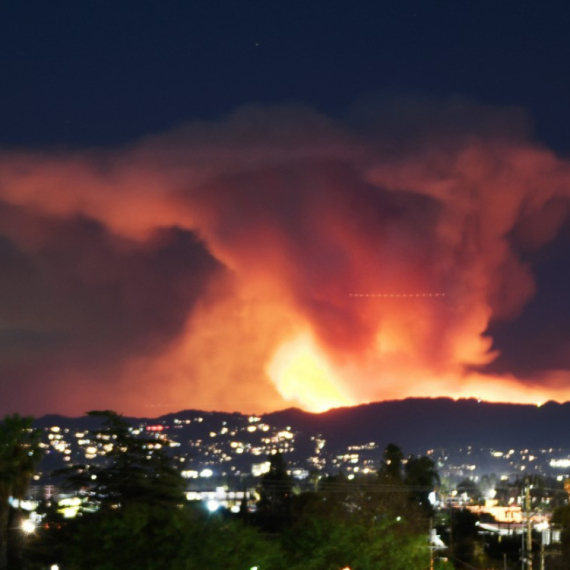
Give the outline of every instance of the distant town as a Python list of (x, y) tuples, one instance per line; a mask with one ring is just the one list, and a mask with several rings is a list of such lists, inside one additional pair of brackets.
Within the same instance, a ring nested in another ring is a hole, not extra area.
[[(371, 441), (341, 445), (333, 438), (329, 439), (323, 434), (299, 429), (292, 420), (290, 425), (284, 425), (282, 416), (274, 422), (271, 416), (248, 415), (198, 411), (186, 411), (156, 419), (132, 419), (132, 434), (153, 440), (148, 449), (166, 447), (187, 482), (188, 499), (197, 500), (223, 496), (226, 505), (226, 490), (233, 496), (245, 486), (254, 489), (258, 478), (269, 471), (271, 456), (283, 454), (290, 475), (301, 488), (310, 488), (318, 478), (341, 473), (349, 480), (376, 473), (381, 463), (385, 442)], [(403, 451), (426, 455), (434, 461), (441, 479), (439, 498), (449, 500), (456, 496), (467, 502), (493, 501), (502, 489), (531, 477), (547, 481), (545, 495), (554, 497), (564, 493), (564, 482), (570, 478), (570, 447), (518, 448), (472, 446), (461, 447), (436, 447)], [(54, 492), (58, 487), (52, 473), (68, 464), (86, 464), (102, 462), (115, 445), (104, 436), (93, 439), (86, 427), (88, 418), (66, 418), (53, 417), (42, 419), (42, 440), (40, 445), (46, 454), (34, 479), (32, 490), (37, 495)]]
[[(426, 533), (432, 562), (478, 565), (487, 568), (490, 563), (532, 566), (532, 558), (545, 570), (546, 559), (561, 560), (568, 548), (566, 516), (570, 493), (570, 448), (559, 444), (565, 438), (557, 419), (568, 414), (567, 405), (550, 404), (546, 412), (556, 420), (537, 434), (532, 419), (545, 413), (542, 407), (486, 404), (471, 400), (457, 402), (443, 399), (385, 402), (313, 415), (294, 409), (264, 415), (188, 410), (153, 418), (124, 418), (112, 412), (99, 412), (81, 417), (45, 416), (34, 421), (39, 461), (32, 477), (26, 500), (12, 505), (29, 513), (24, 523), (58, 530), (65, 520), (98, 520), (88, 517), (108, 503), (112, 510), (128, 503), (119, 502), (107, 481), (114, 481), (128, 496), (131, 476), (138, 477), (135, 468), (123, 488), (120, 457), (128, 452), (130, 465), (147, 462), (161, 472), (161, 456), (175, 469), (188, 508), (248, 522), (266, 532), (284, 532), (284, 520), (294, 516), (296, 508), (306, 509), (314, 499), (363, 516), (371, 506), (382, 518), (389, 512), (396, 523), (401, 519), (420, 526), (414, 532)], [(536, 445), (541, 437), (556, 442), (556, 446)], [(111, 417), (120, 422), (114, 430), (104, 424)], [(523, 421), (530, 426), (527, 435), (517, 428)], [(57, 518), (46, 527), (50, 507)], [(519, 444), (524, 437), (535, 444), (524, 447)], [(458, 437), (468, 443), (459, 446), (452, 443)], [(408, 510), (411, 503), (420, 508), (416, 513)], [(449, 421), (456, 422), (456, 430), (449, 430)], [(144, 485), (150, 484), (149, 474), (143, 476)], [(422, 447), (429, 438), (435, 445)], [(501, 431), (497, 417), (505, 428)]]

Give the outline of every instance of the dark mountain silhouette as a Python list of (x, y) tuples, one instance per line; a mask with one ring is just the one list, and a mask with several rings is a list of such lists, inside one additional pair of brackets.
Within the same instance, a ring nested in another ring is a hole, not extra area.
[[(310, 413), (294, 408), (262, 415), (261, 420), (271, 425), (284, 429), (288, 426), (296, 432), (308, 438), (317, 434), (326, 440), (328, 449), (344, 449), (348, 446), (374, 442), (381, 448), (393, 441), (410, 453), (424, 452), (428, 448), (472, 446), (490, 448), (570, 448), (570, 402), (562, 404), (549, 402), (541, 406), (481, 402), (474, 399), (453, 400), (446, 398), (431, 399), (412, 399), (388, 401), (335, 409), (320, 414)], [(173, 424), (174, 419), (182, 420), (200, 415), (203, 421), (184, 426), (174, 434), (179, 439), (195, 439), (206, 438), (211, 430), (216, 429), (225, 421), (230, 425), (246, 424), (248, 416), (238, 413), (210, 412), (187, 410), (154, 418), (126, 418), (136, 422)], [(36, 423), (40, 428), (55, 425), (72, 430), (84, 430), (98, 425), (99, 419), (90, 417), (72, 418), (50, 415), (38, 419)]]
[(328, 444), (341, 447), (374, 441), (382, 447), (391, 442), (395, 442), (406, 450), (417, 452), (436, 447), (454, 447), (471, 445), (476, 447), (499, 448), (533, 448), (570, 447), (570, 402), (562, 404), (549, 402), (541, 406), (480, 402), (474, 399), (455, 400), (444, 398), (431, 399), (411, 399), (381, 402), (331, 410), (321, 414), (311, 414), (295, 409), (289, 409), (265, 415), (263, 419), (273, 424), (290, 425), (303, 432), (308, 431), (321, 433)]

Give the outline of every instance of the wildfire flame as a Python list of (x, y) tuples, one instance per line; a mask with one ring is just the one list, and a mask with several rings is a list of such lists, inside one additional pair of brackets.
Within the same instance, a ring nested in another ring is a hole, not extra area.
[(310, 411), (321, 412), (336, 407), (347, 406), (354, 403), (332, 368), (326, 357), (316, 346), (314, 341), (309, 334), (305, 333), (279, 347), (267, 368), (268, 374), (286, 401), (293, 402)]

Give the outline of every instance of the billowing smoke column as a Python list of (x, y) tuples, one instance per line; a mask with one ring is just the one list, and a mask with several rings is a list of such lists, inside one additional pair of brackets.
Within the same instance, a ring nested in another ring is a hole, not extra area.
[(353, 113), (349, 121), (339, 123), (304, 108), (242, 109), (223, 123), (193, 125), (122, 148), (83, 151), (3, 152), (0, 158), (0, 352), (2, 411), (79, 413), (95, 407), (111, 407), (127, 413), (149, 414), (190, 407), (225, 410), (264, 411), (292, 404), (318, 411), (334, 406), (410, 396), (473, 396), (505, 401), (535, 401), (570, 397), (570, 371), (553, 369), (528, 378), (488, 372), (497, 354), (487, 330), (492, 322), (515, 319), (536, 292), (531, 266), (521, 260), (521, 252), (550, 242), (566, 219), (570, 185), (570, 165), (524, 135), (524, 115), (516, 110), (486, 108), (458, 101), (442, 106), (404, 102)]

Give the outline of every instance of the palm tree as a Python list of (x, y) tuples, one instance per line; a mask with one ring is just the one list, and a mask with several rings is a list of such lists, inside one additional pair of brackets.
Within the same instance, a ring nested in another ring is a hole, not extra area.
[(38, 463), (42, 455), (42, 451), (39, 445), (41, 430), (33, 427), (33, 417), (23, 417), (15, 414), (6, 416), (0, 426), (0, 570), (6, 570), (8, 566), (8, 522), (10, 509), (9, 502), (10, 497), (20, 500), (24, 499)]

